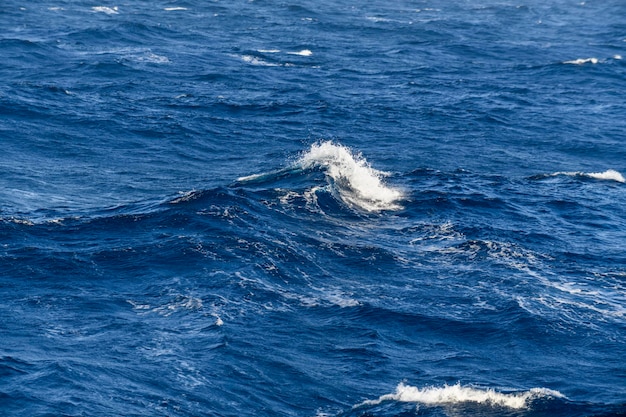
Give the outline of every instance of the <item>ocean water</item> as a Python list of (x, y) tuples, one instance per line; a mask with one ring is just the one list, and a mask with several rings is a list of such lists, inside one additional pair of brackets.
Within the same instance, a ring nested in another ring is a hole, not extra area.
[(626, 3), (622, 0), (318, 1), (307, 4), (277, 0), (189, 1), (2, 1), (0, 9), (0, 416), (296, 416), (300, 417), (413, 416), (626, 416), (626, 60)]

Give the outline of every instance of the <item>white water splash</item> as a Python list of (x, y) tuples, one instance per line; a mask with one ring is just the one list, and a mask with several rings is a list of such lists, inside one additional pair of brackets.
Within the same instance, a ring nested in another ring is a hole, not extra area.
[(430, 387), (422, 389), (400, 383), (397, 387), (395, 393), (384, 395), (375, 400), (368, 400), (356, 406), (357, 407), (365, 405), (376, 405), (386, 401), (412, 402), (430, 405), (439, 405), (469, 403), (474, 403), (495, 406), (505, 407), (513, 409), (523, 409), (528, 407), (531, 400), (538, 398), (548, 397), (565, 398), (560, 392), (544, 388), (534, 388), (528, 391), (516, 393), (501, 393), (489, 388), (485, 389), (470, 387), (465, 387), (458, 384), (451, 386), (446, 385), (442, 387)]
[(600, 180), (604, 180), (615, 181), (621, 183), (626, 183), (626, 180), (620, 172), (610, 169), (603, 172), (593, 172), (589, 173), (581, 172), (556, 172), (550, 176), (558, 176), (562, 175), (574, 177), (584, 177), (596, 179)]
[(302, 155), (298, 163), (304, 170), (314, 167), (322, 167), (337, 189), (340, 197), (344, 202), (370, 212), (376, 212), (384, 210), (397, 210), (402, 207), (397, 202), (403, 198), (402, 191), (386, 186), (382, 181), (383, 173), (372, 168), (362, 156), (353, 154), (349, 148), (329, 141), (312, 145), (308, 152)]
[(280, 64), (272, 63), (264, 60), (258, 57), (251, 55), (240, 55), (239, 58), (250, 65), (259, 66), (275, 67), (280, 66)]
[(102, 6), (94, 6), (93, 8), (92, 6), (92, 11), (99, 13), (103, 13), (111, 15), (119, 13), (118, 8), (117, 6), (112, 7)]
[(622, 174), (617, 171), (610, 169), (604, 172), (594, 173), (587, 173), (586, 175), (592, 178), (604, 180), (611, 180), (616, 181), (622, 183), (626, 183), (626, 180)]
[(590, 58), (580, 58), (575, 60), (565, 61), (564, 60), (563, 64), (582, 65), (587, 63), (596, 64), (599, 62), (598, 58), (592, 57)]
[(308, 50), (309, 49), (305, 49), (300, 51), (294, 52), (288, 52), (288, 54), (293, 55), (305, 56), (309, 56), (313, 55), (312, 51)]

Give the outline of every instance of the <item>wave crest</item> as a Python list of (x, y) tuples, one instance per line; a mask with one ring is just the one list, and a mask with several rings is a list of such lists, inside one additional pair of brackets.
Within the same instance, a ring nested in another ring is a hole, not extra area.
[(362, 155), (353, 153), (349, 148), (329, 141), (313, 144), (310, 149), (302, 155), (297, 163), (304, 169), (319, 167), (323, 169), (334, 185), (339, 196), (345, 203), (370, 212), (377, 212), (385, 210), (397, 210), (402, 208), (398, 203), (404, 196), (400, 190), (385, 185), (381, 178), (386, 174), (371, 167)]
[(422, 389), (400, 383), (397, 387), (395, 393), (384, 395), (376, 400), (369, 400), (362, 403), (358, 406), (369, 405), (377, 405), (385, 401), (414, 402), (429, 405), (440, 405), (466, 403), (468, 402), (473, 403), (504, 407), (514, 409), (523, 409), (528, 407), (530, 401), (539, 398), (550, 397), (565, 398), (560, 392), (544, 388), (534, 388), (524, 392), (512, 393), (504, 393), (498, 392), (492, 389), (484, 389), (462, 386), (458, 384), (450, 386), (446, 385), (443, 387), (430, 387)]
[(551, 176), (560, 176), (562, 175), (572, 177), (578, 177), (589, 178), (598, 180), (602, 180), (615, 181), (621, 183), (626, 183), (626, 179), (624, 177), (621, 173), (613, 169), (609, 169), (603, 172), (588, 172), (590, 173), (582, 172), (558, 172), (548, 175)]

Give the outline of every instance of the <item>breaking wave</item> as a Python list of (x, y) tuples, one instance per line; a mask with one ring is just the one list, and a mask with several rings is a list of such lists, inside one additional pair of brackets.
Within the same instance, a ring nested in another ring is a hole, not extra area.
[(403, 194), (400, 190), (388, 186), (381, 180), (386, 174), (371, 167), (367, 161), (362, 155), (353, 153), (349, 148), (329, 141), (312, 145), (310, 149), (302, 155), (297, 164), (304, 169), (318, 167), (322, 168), (337, 192), (340, 199), (349, 205), (354, 206), (369, 212), (376, 212), (386, 210), (397, 210), (401, 208), (399, 201), (403, 198)]
[(377, 405), (385, 401), (412, 402), (428, 405), (442, 405), (466, 403), (472, 403), (516, 409), (523, 409), (528, 407), (532, 400), (549, 397), (556, 398), (565, 398), (560, 392), (544, 388), (534, 388), (527, 391), (514, 393), (504, 393), (498, 392), (493, 389), (485, 389), (456, 385), (440, 387), (430, 387), (422, 389), (400, 383), (394, 393), (384, 395), (375, 400), (368, 400), (356, 406)]
[(261, 182), (293, 175), (317, 168), (323, 171), (329, 183), (330, 190), (334, 196), (349, 206), (368, 212), (379, 212), (387, 210), (398, 210), (402, 208), (400, 202), (404, 197), (401, 190), (389, 186), (384, 183), (383, 179), (387, 174), (372, 168), (364, 157), (360, 154), (355, 154), (350, 148), (329, 141), (313, 144), (308, 151), (304, 152), (294, 164), (279, 171), (249, 175), (236, 179), (240, 183)]
[(626, 183), (626, 179), (621, 173), (613, 169), (609, 169), (603, 172), (582, 172), (578, 171), (562, 172), (556, 172), (551, 174), (535, 176), (539, 179), (551, 177), (564, 176), (579, 178), (587, 178), (591, 179), (613, 181), (621, 183)]

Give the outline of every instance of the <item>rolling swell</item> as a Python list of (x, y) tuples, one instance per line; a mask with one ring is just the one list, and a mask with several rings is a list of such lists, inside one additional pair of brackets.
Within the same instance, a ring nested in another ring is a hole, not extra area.
[(1, 415), (319, 416), (603, 416), (624, 415), (625, 263), (623, 108), (623, 1), (583, 2), (528, 0), (523, 6), (496, 0), (477, 2), (353, 2), (320, 0), (303, 8), (277, 0), (221, 2), (6, 2), (2, 4), (0, 83), (0, 402)]
[[(574, 206), (552, 205), (553, 212), (536, 209), (554, 199), (552, 177), (529, 178), (482, 175), (462, 170), (447, 172), (423, 169), (401, 174), (385, 174), (373, 168), (362, 155), (334, 142), (318, 142), (285, 163), (283, 168), (243, 177), (226, 186), (181, 193), (174, 197), (61, 216), (24, 217), (5, 214), (0, 222), (1, 254), (7, 276), (0, 283), (21, 293), (3, 304), (7, 336), (11, 341), (2, 357), (7, 383), (22, 390), (2, 389), (7, 402), (36, 414), (43, 409), (69, 414), (80, 412), (82, 400), (95, 404), (95, 413), (132, 414), (147, 409), (163, 414), (193, 415), (208, 409), (228, 415), (234, 402), (248, 411), (263, 407), (304, 411), (316, 397), (337, 415), (400, 415), (418, 409), (426, 415), (468, 414), (493, 415), (619, 415), (620, 406), (598, 400), (589, 404), (569, 398), (570, 380), (575, 371), (568, 366), (582, 339), (597, 349), (586, 358), (603, 358), (588, 382), (577, 384), (591, 390), (611, 376), (618, 387), (620, 361), (606, 359), (605, 350), (617, 349), (623, 318), (620, 271), (603, 268), (600, 254), (589, 253), (578, 261), (575, 274), (568, 258), (549, 248), (563, 245), (566, 238), (556, 222), (549, 239), (544, 237), (545, 215), (555, 220), (576, 209), (581, 217), (595, 209), (591, 202), (600, 187), (619, 192), (622, 183), (569, 176), (555, 180), (580, 180), (570, 187), (593, 186)], [(23, 334), (15, 316), (30, 317), (31, 335)], [(303, 388), (300, 396), (284, 395), (295, 380)], [(352, 378), (338, 388), (334, 382), (348, 373)], [(519, 195), (534, 186), (534, 200)], [(595, 290), (586, 289), (591, 276), (596, 276)], [(419, 378), (420, 386), (405, 382), (409, 378)], [(114, 397), (114, 402), (100, 400), (102, 395)], [(384, 392), (379, 381), (394, 384), (389, 386)], [(45, 386), (45, 397), (37, 393)]]

